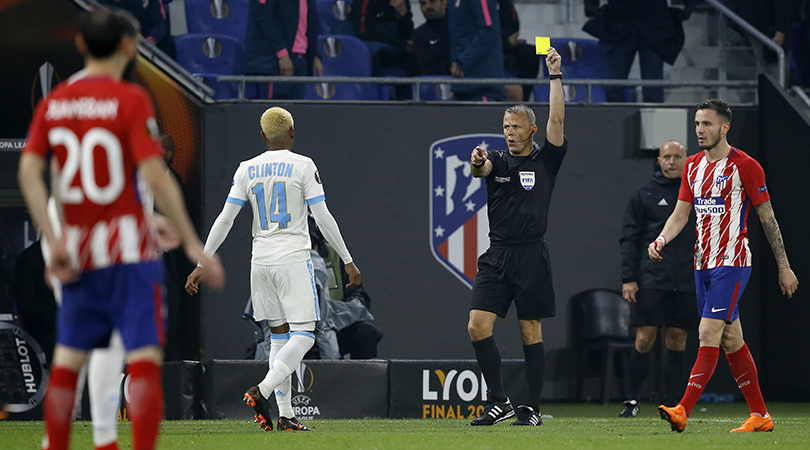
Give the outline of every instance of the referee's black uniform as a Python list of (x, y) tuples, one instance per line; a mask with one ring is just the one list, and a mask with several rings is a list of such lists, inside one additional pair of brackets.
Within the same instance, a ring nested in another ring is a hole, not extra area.
[(507, 151), (489, 151), (487, 157), (492, 165), (492, 170), (486, 178), (491, 247), (478, 259), (478, 270), (474, 284), (470, 309), (491, 312), (504, 318), (513, 300), (516, 304), (518, 320), (535, 320), (555, 316), (556, 309), (548, 251), (544, 236), (547, 226), (548, 211), (556, 177), (567, 149), (567, 138), (559, 148), (546, 141), (542, 148), (536, 142), (532, 151), (528, 156), (513, 156)]

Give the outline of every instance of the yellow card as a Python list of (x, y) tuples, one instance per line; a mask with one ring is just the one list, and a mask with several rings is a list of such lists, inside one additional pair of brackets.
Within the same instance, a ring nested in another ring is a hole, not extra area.
[(551, 47), (550, 42), (550, 37), (535, 37), (536, 49), (536, 55), (546, 55), (548, 52), (548, 48)]

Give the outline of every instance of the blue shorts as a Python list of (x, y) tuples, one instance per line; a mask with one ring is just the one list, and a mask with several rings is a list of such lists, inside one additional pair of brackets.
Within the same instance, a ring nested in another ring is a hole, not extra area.
[(702, 317), (723, 320), (729, 324), (739, 317), (738, 301), (746, 286), (751, 273), (751, 267), (729, 267), (721, 266), (713, 269), (695, 270), (695, 278), (698, 308)]
[(84, 350), (107, 347), (113, 329), (119, 329), (126, 349), (130, 351), (146, 346), (165, 346), (166, 319), (164, 297), (164, 270), (162, 260), (134, 264), (116, 265), (101, 269), (86, 271), (82, 273), (79, 281), (63, 286), (63, 301), (58, 317), (58, 332), (57, 343), (69, 347)]

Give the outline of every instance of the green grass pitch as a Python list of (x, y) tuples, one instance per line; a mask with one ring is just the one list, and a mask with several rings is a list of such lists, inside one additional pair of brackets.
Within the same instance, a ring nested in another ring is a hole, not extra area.
[[(729, 404), (697, 404), (684, 433), (669, 432), (669, 426), (657, 416), (656, 405), (643, 403), (639, 417), (632, 419), (619, 419), (620, 403), (607, 406), (591, 404), (543, 404), (542, 413), (554, 417), (544, 419), (543, 427), (512, 427), (506, 422), (490, 427), (471, 427), (466, 419), (410, 419), (314, 420), (305, 422), (313, 432), (262, 432), (254, 422), (232, 420), (206, 421), (167, 421), (163, 423), (158, 448), (164, 450), (187, 449), (237, 449), (241, 450), (279, 448), (334, 449), (423, 449), (474, 450), (535, 448), (616, 450), (637, 449), (722, 449), (737, 450), (741, 448), (810, 449), (810, 403), (771, 403), (769, 407), (775, 423), (775, 431), (767, 433), (730, 434), (729, 430), (738, 426), (748, 413), (747, 405), (738, 402)], [(0, 421), (0, 449), (38, 449), (43, 432), (42, 422), (26, 422)], [(93, 449), (90, 422), (79, 422), (74, 426), (72, 449)], [(130, 448), (130, 424), (122, 422), (119, 426), (119, 439), (122, 450)]]

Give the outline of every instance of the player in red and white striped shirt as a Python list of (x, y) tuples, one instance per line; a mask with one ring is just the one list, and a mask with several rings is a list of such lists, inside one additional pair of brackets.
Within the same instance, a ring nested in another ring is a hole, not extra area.
[[(163, 268), (157, 248), (151, 217), (146, 216), (138, 181), (141, 177), (154, 193), (156, 205), (174, 224), (190, 258), (203, 260), (213, 268), (206, 281), (215, 286), (224, 284), (224, 274), (216, 257), (207, 257), (188, 217), (177, 183), (168, 176), (157, 139), (157, 131), (150, 99), (140, 87), (120, 79), (137, 54), (138, 24), (128, 13), (100, 9), (81, 17), (76, 43), (85, 60), (85, 71), (58, 87), (38, 104), (19, 166), (19, 184), (30, 213), (51, 248), (50, 268), (63, 284), (57, 341), (44, 408), (48, 449), (67, 449), (78, 373), (90, 350), (108, 345), (112, 331), (118, 329), (128, 353), (130, 412), (133, 425), (133, 449), (154, 449), (163, 409), (160, 368), (165, 342), (163, 304)], [(48, 192), (43, 179), (48, 157), (55, 159), (58, 173), (53, 192), (61, 208), (63, 238), (58, 238), (46, 211)], [(103, 450), (116, 450), (116, 442), (103, 446)]]
[(738, 302), (750, 277), (752, 260), (748, 242), (746, 219), (752, 207), (756, 210), (776, 258), (779, 269), (779, 282), (782, 292), (790, 298), (798, 286), (798, 280), (790, 267), (779, 228), (772, 208), (763, 170), (756, 160), (728, 144), (727, 137), (732, 115), (728, 105), (721, 100), (711, 99), (696, 105), (695, 124), (699, 145), (704, 151), (687, 159), (677, 205), (658, 238), (648, 246), (648, 253), (653, 260), (661, 261), (660, 250), (679, 234), (688, 219), (690, 208), (695, 207), (697, 239), (695, 249), (695, 275), (698, 304), (702, 319), (699, 326), (700, 348), (683, 398), (676, 407), (659, 406), (659, 415), (671, 424), (672, 430), (682, 432), (698, 398), (715, 370), (721, 345), (726, 353), (732, 373), (750, 408), (750, 416), (734, 432), (770, 431), (774, 428), (759, 388), (756, 365), (744, 340), (738, 312)]

